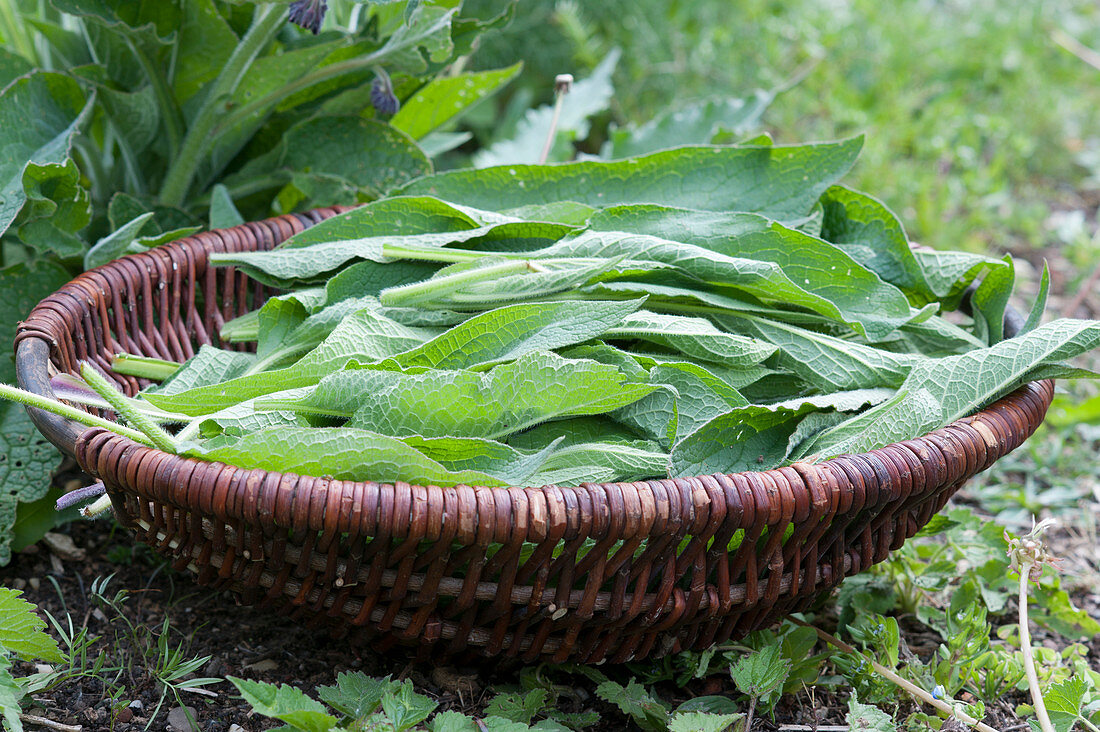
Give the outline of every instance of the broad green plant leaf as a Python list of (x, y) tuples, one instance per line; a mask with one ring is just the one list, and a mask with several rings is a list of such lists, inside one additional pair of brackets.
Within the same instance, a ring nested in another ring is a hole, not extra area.
[(588, 161), (547, 166), (516, 164), (482, 169), (440, 173), (414, 181), (400, 191), (406, 194), (430, 195), (483, 209), (499, 210), (568, 200), (601, 208), (623, 204), (646, 203), (706, 210), (755, 212), (781, 221), (807, 215), (824, 191), (849, 170), (862, 144), (861, 137), (838, 142), (799, 146), (686, 147), (622, 161)]
[(0, 153), (0, 234), (7, 230), (27, 201), (27, 185), (35, 186), (34, 177), (42, 177), (44, 169), (63, 168), (69, 156), (74, 137), (90, 109), (90, 103), (77, 81), (59, 73), (37, 72), (13, 82), (0, 93), (0, 129), (5, 129), (5, 143)]
[(1035, 379), (1085, 375), (1087, 372), (1060, 364), (1096, 347), (1100, 342), (1100, 322), (1060, 319), (1044, 325), (1022, 336), (1003, 341), (989, 348), (949, 357), (925, 360), (917, 363), (900, 387), (896, 397), (824, 433), (808, 447), (802, 450), (803, 455), (812, 452), (823, 456), (862, 452), (894, 442), (913, 438), (962, 418), (1027, 382)]
[(897, 728), (889, 715), (872, 705), (859, 703), (854, 692), (849, 699), (849, 709), (844, 719), (851, 729), (867, 730), (871, 732), (896, 732)]
[(608, 159), (619, 159), (643, 155), (665, 149), (686, 145), (705, 144), (715, 142), (715, 136), (721, 133), (742, 138), (759, 125), (761, 116), (774, 99), (773, 92), (758, 90), (753, 95), (743, 99), (733, 97), (710, 99), (685, 105), (673, 105), (655, 118), (640, 126), (615, 129), (610, 132), (609, 139), (600, 154)]
[(670, 719), (668, 728), (669, 732), (729, 732), (733, 724), (742, 718), (742, 714), (716, 714), (704, 712), (681, 712), (673, 715)]
[(401, 108), (390, 120), (391, 125), (415, 140), (421, 140), (430, 132), (441, 127), (480, 101), (492, 95), (516, 77), (522, 71), (522, 61), (509, 67), (495, 70), (440, 77), (432, 80), (404, 102)]
[(379, 708), (383, 696), (392, 692), (401, 685), (400, 682), (391, 680), (389, 676), (380, 679), (370, 677), (358, 672), (340, 672), (337, 676), (335, 686), (317, 686), (317, 692), (319, 697), (331, 707), (353, 719), (358, 720), (364, 719)]
[(445, 487), (461, 484), (494, 486), (508, 486), (509, 482), (480, 471), (470, 470), (452, 471), (398, 439), (367, 430), (343, 427), (337, 428), (292, 427), (280, 426), (243, 435), (240, 439), (219, 445), (194, 447), (188, 454), (202, 459), (221, 462), (247, 469), (258, 469), (348, 480), (391, 482), (400, 481)]
[(327, 417), (351, 418), (349, 425), (392, 435), (434, 437), (454, 436), (496, 439), (551, 419), (608, 412), (637, 400), (658, 387), (650, 384), (625, 382), (623, 374), (613, 367), (593, 362), (567, 360), (549, 352), (535, 351), (484, 372), (427, 370), (412, 372), (369, 368), (340, 371), (323, 378), (307, 397), (297, 400), (260, 400), (256, 407), (286, 410)]
[(413, 728), (428, 717), (438, 705), (426, 696), (415, 693), (412, 681), (405, 680), (395, 692), (384, 694), (381, 700), (381, 705), (386, 715), (398, 732)]
[(36, 606), (23, 599), (20, 591), (0, 586), (0, 651), (11, 653), (24, 660), (41, 660), (53, 663), (63, 663), (65, 659), (58, 646), (57, 641), (44, 631), (46, 623), (35, 614)]
[(295, 687), (288, 685), (276, 685), (228, 676), (227, 678), (236, 686), (241, 695), (252, 707), (259, 714), (282, 721), (303, 732), (327, 732), (337, 724), (337, 719), (327, 713), (324, 706)]
[(100, 240), (87, 251), (84, 256), (84, 269), (89, 270), (109, 262), (127, 253), (129, 249), (144, 227), (155, 214), (150, 211), (136, 217)]
[(635, 680), (631, 679), (625, 687), (613, 681), (604, 681), (597, 686), (596, 695), (603, 700), (616, 706), (624, 713), (631, 717), (641, 729), (654, 732), (666, 732), (669, 719), (668, 711), (663, 704)]

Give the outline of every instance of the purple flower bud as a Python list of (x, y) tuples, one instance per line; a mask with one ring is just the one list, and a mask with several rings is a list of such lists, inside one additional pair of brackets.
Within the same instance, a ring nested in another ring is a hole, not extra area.
[(314, 34), (318, 34), (327, 9), (327, 0), (295, 0), (289, 6), (289, 21), (309, 30)]
[(378, 112), (388, 115), (394, 115), (400, 108), (400, 102), (394, 93), (392, 83), (388, 75), (380, 69), (372, 83), (370, 97), (372, 104)]
[(101, 482), (97, 482), (88, 486), (77, 489), (63, 495), (56, 501), (55, 510), (60, 511), (79, 504), (94, 500), (105, 492), (105, 485)]

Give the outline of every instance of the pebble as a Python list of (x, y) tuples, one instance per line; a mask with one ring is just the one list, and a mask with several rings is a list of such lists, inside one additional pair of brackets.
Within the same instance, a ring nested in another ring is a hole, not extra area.
[(69, 535), (56, 532), (47, 532), (43, 537), (42, 541), (48, 547), (51, 552), (62, 560), (71, 561), (82, 561), (86, 559), (86, 552), (82, 547), (77, 547)]
[(265, 672), (277, 670), (280, 665), (273, 659), (264, 659), (244, 667), (256, 672)]
[(228, 732), (247, 732), (244, 728), (234, 723), (229, 726)]
[(38, 576), (32, 577), (27, 580), (28, 585), (30, 586), (32, 590), (38, 592), (40, 585), (40, 580)]
[(18, 590), (23, 590), (27, 585), (27, 580), (23, 578), (14, 578), (11, 582), (11, 588)]
[(199, 728), (191, 724), (188, 719), (188, 712), (197, 723), (197, 712), (195, 708), (189, 706), (187, 707), (178, 707), (174, 708), (169, 712), (167, 722), (169, 728), (175, 732), (190, 732)]

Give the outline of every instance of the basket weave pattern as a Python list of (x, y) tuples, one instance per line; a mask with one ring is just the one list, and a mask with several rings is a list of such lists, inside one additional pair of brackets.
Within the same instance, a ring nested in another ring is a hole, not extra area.
[[(811, 605), (847, 577), (883, 560), (930, 520), (963, 482), (1021, 444), (1041, 422), (1053, 395), (1053, 381), (1031, 383), (976, 414), (922, 437), (866, 453), (760, 472), (575, 487), (452, 488), (345, 481), (244, 469), (169, 455), (97, 428), (90, 429), (32, 410), (41, 431), (105, 484), (120, 522), (206, 586), (236, 591), (243, 599), (374, 638), (380, 644), (414, 643), (437, 655), (465, 652), (587, 662), (635, 660), (734, 639)], [(326, 209), (200, 234), (86, 272), (38, 305), (17, 334), (17, 369), (23, 387), (50, 395), (48, 377), (60, 372), (76, 373), (79, 359), (94, 361), (108, 374), (111, 354), (120, 351), (177, 360), (192, 356), (200, 344), (217, 344), (222, 323), (257, 306), (272, 292), (230, 268), (207, 267), (208, 252), (266, 249), (342, 209)], [(145, 385), (141, 380), (116, 375), (115, 380), (130, 395)]]

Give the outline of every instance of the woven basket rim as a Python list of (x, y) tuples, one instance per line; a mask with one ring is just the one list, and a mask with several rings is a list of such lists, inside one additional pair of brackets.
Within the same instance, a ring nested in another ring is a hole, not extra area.
[[(691, 534), (724, 517), (723, 496), (731, 489), (745, 497), (744, 506), (770, 506), (770, 511), (751, 522), (768, 526), (804, 519), (813, 508), (825, 508), (828, 518), (843, 513), (853, 498), (839, 489), (838, 470), (849, 482), (868, 491), (891, 480), (919, 484), (943, 479), (948, 470), (944, 447), (960, 443), (960, 433), (978, 433), (986, 449), (967, 473), (979, 472), (1022, 442), (1007, 434), (996, 414), (1024, 412), (1026, 421), (1037, 425), (1044, 418), (1032, 407), (1036, 398), (1047, 405), (1053, 392), (1053, 379), (1026, 384), (971, 415), (919, 437), (858, 454), (841, 455), (816, 463), (798, 462), (771, 470), (609, 483), (583, 483), (576, 487), (546, 486), (487, 487), (462, 485), (451, 488), (367, 481), (353, 481), (241, 467), (168, 454), (97, 427), (89, 428), (38, 410), (28, 410), (42, 433), (61, 450), (80, 459), (90, 451), (116, 460), (125, 452), (138, 451), (141, 468), (134, 480), (170, 481), (186, 472), (220, 470), (219, 482), (245, 484), (257, 501), (222, 504), (201, 496), (187, 497), (187, 504), (220, 519), (267, 522), (296, 529), (333, 529), (360, 536), (383, 530), (396, 538), (415, 530), (418, 521), (427, 527), (441, 525), (436, 511), (458, 519), (453, 539), (480, 544), (569, 539), (576, 536), (616, 540), (645, 539), (656, 525), (663, 536), (671, 529), (667, 521), (687, 515), (693, 522), (678, 529)], [(37, 306), (26, 322), (19, 324), (16, 340), (17, 378), (21, 387), (52, 398), (48, 372), (50, 351), (58, 345), (47, 323), (34, 322), (54, 297), (106, 294), (107, 284), (101, 273), (116, 268), (144, 268), (171, 248), (214, 252), (200, 233), (146, 252), (128, 255), (79, 275)], [(288, 216), (207, 232), (228, 241), (237, 230), (263, 228)], [(294, 216), (305, 226), (349, 209), (336, 207)], [(1022, 319), (1014, 312), (1006, 318), (1006, 336), (1017, 329)], [(639, 500), (639, 491), (653, 492), (656, 487), (662, 495), (646, 501)], [(577, 511), (584, 505), (610, 507), (605, 511)], [(323, 495), (323, 500), (305, 500), (304, 492)], [(278, 489), (283, 485), (295, 485), (294, 496)], [(512, 511), (515, 501), (529, 510)], [(330, 525), (331, 516), (339, 516), (337, 528)], [(582, 526), (579, 514), (592, 518)], [(508, 500), (492, 499), (504, 492)], [(409, 515), (408, 523), (394, 519)]]

